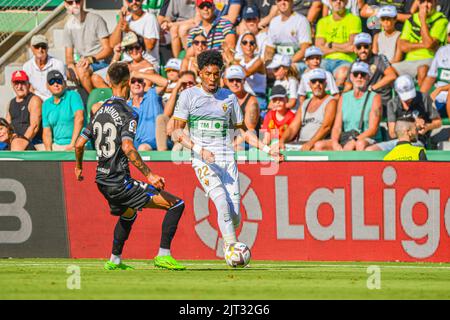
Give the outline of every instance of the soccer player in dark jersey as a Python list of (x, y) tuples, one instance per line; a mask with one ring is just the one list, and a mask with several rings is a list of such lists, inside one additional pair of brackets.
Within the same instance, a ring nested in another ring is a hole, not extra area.
[[(99, 190), (108, 201), (112, 215), (119, 216), (114, 232), (114, 238), (111, 259), (105, 263), (105, 269), (110, 270), (120, 269), (124, 270), (133, 269), (132, 267), (122, 263), (121, 255), (125, 243), (130, 233), (138, 212), (144, 208), (153, 208), (167, 210), (162, 226), (162, 232), (159, 251), (154, 260), (154, 266), (174, 270), (182, 270), (186, 269), (170, 255), (170, 246), (185, 206), (183, 200), (163, 190), (165, 186), (165, 180), (151, 171), (143, 161), (133, 144), (137, 123), (136, 116), (126, 102), (130, 89), (130, 73), (127, 65), (123, 63), (114, 63), (108, 70), (108, 75), (112, 86), (113, 96), (102, 105), (78, 139), (75, 146), (76, 160), (75, 176), (79, 181), (83, 180), (82, 171), (82, 163), (85, 144), (92, 138), (95, 142), (98, 159), (96, 182)], [(147, 178), (149, 184), (130, 178), (129, 161)]]

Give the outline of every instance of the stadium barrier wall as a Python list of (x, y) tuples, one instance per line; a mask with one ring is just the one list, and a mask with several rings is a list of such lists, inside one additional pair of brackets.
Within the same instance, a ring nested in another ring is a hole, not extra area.
[[(408, 261), (450, 262), (450, 254), (450, 162), (408, 163), (350, 162), (283, 162), (274, 175), (268, 165), (246, 163), (239, 165), (242, 201), (242, 223), (238, 232), (239, 240), (251, 246), (253, 259), (331, 261)], [(13, 179), (23, 184), (27, 196), (24, 208), (29, 213), (33, 226), (32, 236), (23, 243), (12, 246), (3, 242), (4, 223), (0, 220), (0, 256), (44, 256), (51, 257), (68, 256), (76, 258), (104, 258), (110, 255), (113, 229), (117, 218), (110, 216), (108, 206), (94, 183), (96, 162), (86, 162), (84, 168), (85, 181), (77, 182), (74, 177), (74, 161), (59, 163), (37, 162), (35, 168), (28, 162), (1, 163), (1, 179)], [(171, 249), (176, 257), (182, 259), (215, 259), (223, 255), (213, 204), (205, 196), (190, 165), (186, 163), (154, 162), (149, 164), (154, 171), (165, 177), (167, 190), (185, 200), (186, 208)], [(152, 258), (158, 249), (164, 211), (144, 209), (139, 216), (124, 252), (126, 258)], [(11, 206), (5, 208), (5, 202), (14, 202), (11, 198), (7, 200), (0, 191), (1, 216), (14, 216)], [(13, 227), (10, 222), (9, 230), (22, 230), (16, 221)], [(46, 233), (35, 232), (35, 226), (44, 226)], [(142, 176), (132, 167), (132, 175), (137, 178)], [(58, 247), (60, 251), (46, 247), (50, 244)], [(3, 189), (11, 183), (7, 181), (0, 185)]]

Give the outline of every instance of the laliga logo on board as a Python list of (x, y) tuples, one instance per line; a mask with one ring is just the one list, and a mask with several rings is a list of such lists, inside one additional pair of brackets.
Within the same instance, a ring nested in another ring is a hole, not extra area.
[[(252, 180), (242, 173), (239, 174), (241, 201), (246, 213), (246, 221), (242, 220), (241, 223), (241, 230), (238, 236), (238, 241), (246, 244), (251, 249), (256, 240), (258, 228), (258, 221), (262, 221), (262, 209), (258, 198), (253, 189), (249, 187)], [(208, 206), (209, 200), (202, 189), (197, 187), (194, 193), (194, 213), (196, 221), (195, 230), (202, 242), (208, 247), (216, 252), (216, 256), (221, 258), (224, 256), (223, 247), (223, 239), (219, 235), (219, 231), (212, 226), (208, 220), (210, 214)], [(216, 214), (213, 219), (217, 219)]]

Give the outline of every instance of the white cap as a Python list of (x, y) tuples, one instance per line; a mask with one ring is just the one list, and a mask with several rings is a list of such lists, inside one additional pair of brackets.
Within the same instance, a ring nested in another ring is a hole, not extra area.
[(396, 80), (394, 84), (395, 90), (399, 96), (402, 101), (405, 101), (416, 98), (416, 90), (414, 81), (411, 76), (407, 75), (403, 75), (399, 77)]
[(225, 76), (226, 79), (245, 79), (245, 73), (242, 67), (238, 65), (232, 65), (226, 69)]
[(180, 59), (172, 58), (171, 59), (170, 58), (165, 66), (165, 70), (171, 69), (174, 70), (180, 71), (181, 67), (181, 63), (182, 61)]
[(386, 5), (388, 6), (383, 6), (378, 10), (377, 17), (379, 18), (386, 17), (393, 18), (397, 17), (397, 11), (396, 7), (391, 5)]
[(310, 46), (312, 47), (308, 47), (305, 52), (305, 59), (306, 59), (312, 56), (323, 56), (323, 52), (319, 48), (315, 46)]
[(281, 66), (288, 67), (292, 66), (291, 65), (291, 58), (288, 56), (287, 55), (275, 54), (273, 58), (271, 63), (266, 67), (269, 69), (275, 69)]
[(369, 75), (371, 74), (370, 71), (369, 66), (367, 63), (363, 62), (354, 62), (351, 69), (351, 73), (356, 72), (361, 72), (365, 73)]
[(324, 70), (320, 68), (316, 68), (318, 69), (314, 69), (308, 72), (308, 76), (310, 81), (313, 80), (326, 80), (327, 78), (325, 70)]
[(362, 32), (364, 33), (360, 33), (355, 36), (354, 43), (355, 46), (361, 44), (372, 44), (372, 38), (370, 34), (366, 33)]

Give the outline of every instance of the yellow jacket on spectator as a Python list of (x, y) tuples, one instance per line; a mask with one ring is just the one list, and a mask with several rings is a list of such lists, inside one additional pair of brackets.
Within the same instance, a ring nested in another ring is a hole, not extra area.
[(412, 146), (410, 142), (403, 141), (398, 143), (396, 147), (389, 152), (384, 158), (384, 161), (412, 161), (427, 160), (425, 152), (425, 148), (421, 147)]

